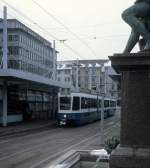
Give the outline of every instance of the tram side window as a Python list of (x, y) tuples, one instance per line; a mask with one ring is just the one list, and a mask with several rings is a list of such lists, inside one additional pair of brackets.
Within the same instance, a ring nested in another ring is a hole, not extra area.
[(70, 110), (71, 106), (71, 98), (69, 97), (60, 97), (60, 109), (63, 110)]
[(80, 108), (80, 98), (78, 97), (73, 97), (73, 105), (72, 109), (75, 110), (79, 110)]
[(94, 106), (94, 101), (95, 100), (91, 99), (91, 108), (95, 107)]
[(115, 107), (115, 101), (110, 101), (110, 107)]
[(121, 101), (119, 100), (117, 100), (117, 106), (121, 106)]
[(88, 99), (87, 98), (83, 98), (82, 96), (81, 101), (81, 108), (84, 109), (88, 108)]
[(91, 100), (92, 99), (88, 98), (88, 108), (91, 108)]
[(101, 100), (99, 100), (99, 107), (101, 107)]
[(117, 103), (118, 102), (114, 101), (114, 107), (116, 107)]
[(91, 99), (91, 108), (96, 108), (97, 106), (97, 99)]
[(109, 107), (109, 100), (104, 100), (104, 107)]
[(97, 108), (97, 99), (94, 99), (94, 108)]

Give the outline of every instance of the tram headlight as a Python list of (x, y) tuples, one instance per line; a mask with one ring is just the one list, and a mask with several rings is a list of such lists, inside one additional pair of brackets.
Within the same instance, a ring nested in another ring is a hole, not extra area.
[(64, 118), (68, 117), (66, 116), (68, 115), (64, 114)]

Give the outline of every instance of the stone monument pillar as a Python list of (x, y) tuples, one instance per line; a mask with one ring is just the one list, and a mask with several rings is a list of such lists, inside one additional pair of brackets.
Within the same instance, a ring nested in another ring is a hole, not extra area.
[(115, 149), (111, 155), (110, 160), (110, 168), (150, 168), (150, 52), (131, 54), (116, 54), (110, 58), (113, 67), (117, 72), (121, 74), (122, 95), (121, 96), (122, 100), (121, 107), (121, 130), (120, 145)]

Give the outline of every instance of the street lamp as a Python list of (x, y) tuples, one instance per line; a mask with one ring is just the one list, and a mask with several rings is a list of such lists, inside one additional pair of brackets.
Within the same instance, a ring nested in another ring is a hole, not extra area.
[(104, 145), (104, 104), (105, 90), (105, 67), (106, 66), (102, 65), (101, 70), (101, 77), (102, 75), (101, 82), (101, 94), (102, 98), (101, 105), (101, 122), (99, 123), (101, 123), (100, 127), (101, 129), (101, 133), (100, 142), (103, 147)]

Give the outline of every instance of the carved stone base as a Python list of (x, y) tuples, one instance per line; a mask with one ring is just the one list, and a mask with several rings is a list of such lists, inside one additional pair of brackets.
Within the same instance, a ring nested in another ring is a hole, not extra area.
[(121, 74), (122, 93), (121, 96), (122, 101), (121, 102), (121, 125), (120, 146), (112, 154), (110, 158), (110, 168), (150, 168), (150, 51), (145, 53), (140, 53), (124, 55), (125, 54), (118, 54), (110, 58), (113, 67), (117, 72)]
[(150, 168), (150, 149), (146, 149), (138, 148), (139, 149), (134, 148), (118, 147), (117, 148), (117, 149), (113, 151), (112, 155), (111, 153), (110, 162), (110, 168)]

